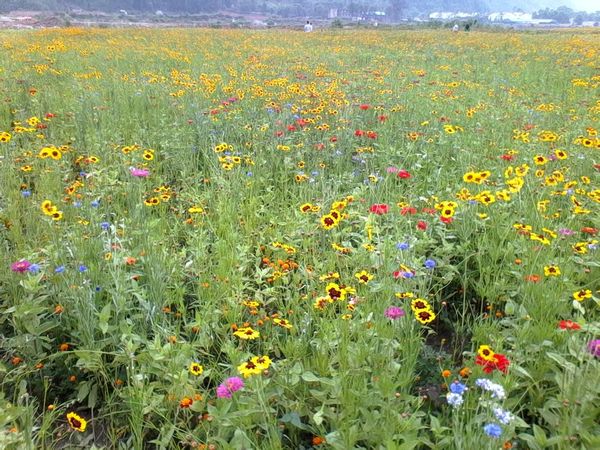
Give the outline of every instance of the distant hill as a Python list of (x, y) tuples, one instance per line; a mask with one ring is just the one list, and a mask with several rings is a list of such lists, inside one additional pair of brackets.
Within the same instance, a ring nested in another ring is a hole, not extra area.
[(367, 12), (381, 11), (394, 18), (411, 17), (436, 11), (489, 12), (495, 11), (504, 12), (520, 10), (530, 12), (549, 7), (554, 8), (561, 6), (573, 7), (570, 0), (530, 0), (526, 2), (514, 0), (349, 0), (1, 0), (0, 5), (0, 12), (18, 10), (67, 11), (77, 9), (96, 11), (118, 12), (122, 10), (133, 12), (153, 12), (160, 10), (166, 13), (202, 13), (226, 10), (243, 13), (258, 12), (276, 15), (297, 16), (326, 17), (331, 7), (352, 15), (356, 15)]

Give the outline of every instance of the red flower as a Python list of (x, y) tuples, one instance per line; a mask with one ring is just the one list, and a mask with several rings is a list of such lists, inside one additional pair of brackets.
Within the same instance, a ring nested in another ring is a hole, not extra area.
[(275, 134), (276, 137), (282, 137), (284, 134), (284, 132), (282, 131), (277, 131)]
[(440, 217), (440, 221), (446, 224), (449, 224), (453, 222), (453, 217)]
[(581, 230), (581, 232), (593, 235), (595, 235), (598, 233), (598, 229), (590, 227), (583, 227)]
[(507, 373), (510, 362), (506, 356), (502, 354), (495, 353), (492, 361), (486, 360), (478, 355), (475, 361), (476, 364), (482, 366), (485, 373), (491, 373), (495, 370), (498, 370), (505, 374)]
[(337, 136), (333, 136), (328, 140), (333, 143), (336, 142), (337, 142), (338, 139)]
[(514, 159), (514, 155), (508, 154), (505, 154), (501, 155), (501, 158), (506, 161), (512, 161)]
[(387, 214), (389, 210), (389, 206), (386, 204), (374, 204), (370, 207), (369, 211), (375, 214), (380, 215)]
[(288, 125), (287, 128), (287, 130), (291, 132), (296, 131), (296, 127), (293, 125)]
[(380, 115), (379, 117), (378, 115), (378, 119), (380, 122), (384, 122), (386, 121), (388, 117), (384, 115)]
[(366, 133), (362, 130), (359, 129), (355, 130), (354, 135), (358, 137), (360, 137), (364, 135)]
[(570, 320), (561, 320), (558, 325), (559, 328), (563, 330), (577, 330), (581, 329), (581, 326), (577, 323)]
[(398, 171), (397, 176), (402, 179), (406, 179), (411, 178), (411, 174), (407, 171), (402, 169)]
[(367, 110), (371, 107), (367, 104), (362, 104), (358, 107), (362, 110)]
[(525, 281), (529, 281), (530, 282), (535, 283), (539, 282), (541, 278), (539, 275), (535, 274), (533, 274), (525, 276)]
[(422, 230), (420, 231), (425, 231), (427, 228), (427, 223), (421, 220), (417, 223), (417, 229)]
[(376, 139), (378, 136), (376, 132), (372, 131), (367, 131), (367, 137), (371, 139)]
[(417, 212), (416, 208), (406, 206), (408, 207), (403, 207), (400, 212), (400, 214), (404, 216), (405, 215), (409, 214), (412, 215), (417, 213)]

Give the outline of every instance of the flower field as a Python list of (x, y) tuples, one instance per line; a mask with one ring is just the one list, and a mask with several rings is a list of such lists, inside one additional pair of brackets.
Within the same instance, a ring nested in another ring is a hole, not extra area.
[(132, 30), (68, 28), (0, 33), (0, 448), (5, 449), (510, 449), (600, 449), (600, 235), (600, 34), (591, 30), (452, 33), (446, 30), (345, 30), (316, 32), (188, 29)]

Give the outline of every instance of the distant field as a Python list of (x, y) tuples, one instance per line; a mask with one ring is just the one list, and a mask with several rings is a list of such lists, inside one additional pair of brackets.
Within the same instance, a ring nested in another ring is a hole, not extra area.
[(62, 29), (0, 32), (0, 448), (211, 449), (600, 449), (600, 313), (599, 212), (600, 194), (600, 38), (594, 31), (535, 32), (359, 31), (141, 30)]

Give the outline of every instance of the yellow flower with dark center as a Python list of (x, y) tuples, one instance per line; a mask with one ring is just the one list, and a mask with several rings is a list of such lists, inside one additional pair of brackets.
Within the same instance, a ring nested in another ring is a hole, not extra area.
[(80, 432), (84, 432), (86, 428), (87, 424), (87, 421), (83, 418), (78, 415), (74, 412), (71, 412), (67, 414), (67, 420), (72, 429), (73, 429)]
[(288, 320), (279, 318), (274, 318), (273, 321), (273, 323), (283, 328), (290, 329), (294, 328), (293, 327), (291, 323)]
[(6, 132), (2, 131), (4, 132), (0, 132), (0, 142), (3, 143), (7, 143), (11, 141), (12, 136), (10, 133)]
[(412, 300), (410, 306), (413, 311), (413, 312), (417, 313), (420, 311), (426, 310), (430, 310), (431, 308), (430, 304), (424, 299), (420, 298), (417, 298)]
[(237, 367), (238, 372), (245, 378), (247, 378), (253, 375), (259, 374), (262, 373), (263, 369), (256, 364), (251, 360), (244, 363), (243, 363)]
[(586, 254), (588, 251), (588, 247), (587, 242), (578, 242), (572, 246), (573, 249), (576, 253), (581, 254)]
[(238, 329), (238, 330), (234, 332), (234, 335), (242, 339), (247, 340), (253, 340), (259, 337), (260, 336), (260, 332), (251, 328), (252, 327), (243, 327)]
[(300, 208), (299, 208), (302, 213), (305, 213), (312, 212), (312, 205), (309, 203), (305, 203), (301, 205)]
[(204, 371), (203, 366), (196, 362), (192, 362), (189, 367), (189, 371), (192, 375), (197, 376), (201, 375), (203, 372)]
[(559, 267), (555, 265), (551, 265), (549, 266), (545, 266), (544, 269), (544, 275), (547, 277), (554, 276), (558, 276), (562, 273), (561, 272)]
[(431, 322), (436, 319), (436, 315), (432, 310), (428, 309), (424, 309), (426, 310), (421, 310), (415, 313), (415, 316), (416, 320), (422, 324), (427, 324)]
[(142, 156), (144, 160), (150, 161), (154, 159), (154, 153), (150, 150), (145, 150)]
[(573, 293), (573, 298), (578, 301), (581, 302), (586, 299), (592, 297), (592, 293), (591, 290), (587, 289), (582, 289)]
[(491, 348), (487, 345), (480, 345), (477, 352), (478, 356), (487, 361), (488, 361), (492, 362), (496, 360), (494, 358), (495, 354)]
[(144, 203), (145, 206), (156, 206), (160, 204), (160, 199), (157, 197), (153, 197), (145, 200)]
[(204, 212), (204, 210), (202, 207), (198, 206), (193, 206), (188, 209), (188, 213), (192, 214), (196, 214)]
[(252, 358), (251, 361), (258, 367), (262, 370), (265, 370), (269, 368), (272, 363), (272, 360), (266, 355), (262, 355), (264, 356), (257, 356)]
[(339, 220), (338, 218), (337, 221), (334, 216), (330, 214), (326, 214), (320, 218), (321, 223), (324, 229), (329, 230), (333, 228), (338, 224)]
[(367, 283), (375, 277), (371, 274), (366, 271), (367, 270), (363, 270), (359, 272), (354, 274), (354, 276), (358, 279), (359, 283), (364, 284), (369, 284)]
[(406, 292), (396, 292), (394, 295), (398, 298), (403, 299), (410, 298), (414, 298), (415, 296), (416, 295), (412, 292), (408, 292), (410, 291)]
[(333, 300), (343, 301), (346, 298), (347, 292), (344, 288), (342, 288), (336, 283), (328, 283), (325, 289), (325, 291), (329, 297)]

